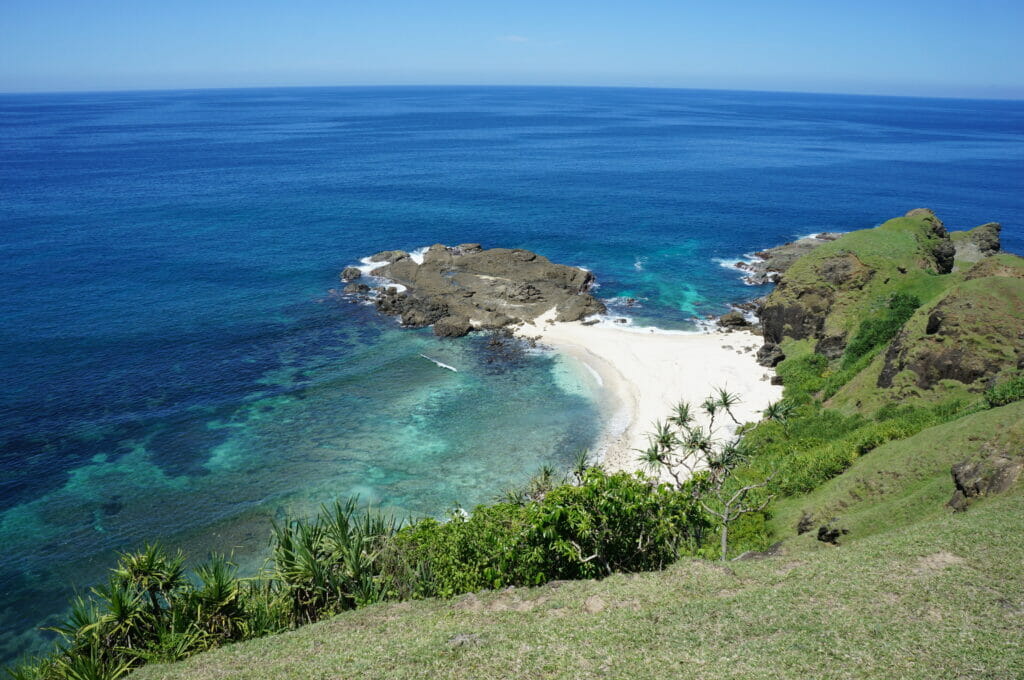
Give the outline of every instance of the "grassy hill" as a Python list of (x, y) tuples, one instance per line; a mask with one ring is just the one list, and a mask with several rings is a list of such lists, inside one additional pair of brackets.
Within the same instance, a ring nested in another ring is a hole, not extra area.
[[(1019, 403), (925, 430), (914, 437), (878, 447), (845, 473), (811, 494), (781, 505), (774, 521), (788, 537), (776, 557), (723, 564), (685, 558), (664, 571), (468, 595), (455, 600), (433, 600), (370, 606), (291, 632), (222, 648), (173, 665), (145, 667), (135, 675), (141, 680), (199, 680), (227, 678), (861, 678), (1018, 678), (1024, 676), (1024, 498), (1021, 488), (977, 502), (966, 512), (956, 514), (944, 505), (954, 491), (949, 464), (991, 446), (1020, 450), (1024, 445), (1024, 404)], [(835, 546), (815, 540), (811, 533), (792, 537), (795, 520), (804, 509), (838, 515), (849, 533)]]

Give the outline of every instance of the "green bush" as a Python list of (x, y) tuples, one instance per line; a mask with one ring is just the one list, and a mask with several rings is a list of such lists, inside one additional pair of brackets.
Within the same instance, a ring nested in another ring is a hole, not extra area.
[(625, 473), (608, 474), (596, 468), (586, 471), (581, 484), (556, 486), (540, 500), (523, 503), (501, 503), (476, 508), (470, 516), (457, 516), (445, 523), (425, 519), (398, 532), (394, 549), (408, 575), (395, 581), (414, 585), (414, 590), (403, 594), (417, 597), (448, 596), (488, 588), (537, 585), (553, 579), (599, 578), (613, 573), (658, 569), (675, 560), (681, 552), (694, 551), (708, 523), (689, 490), (678, 491)]
[(842, 368), (849, 368), (874, 349), (888, 343), (921, 305), (920, 299), (915, 296), (897, 292), (890, 299), (886, 308), (876, 317), (863, 320), (854, 335), (848, 343), (845, 350), (842, 364)]
[(157, 544), (121, 556), (107, 583), (74, 601), (67, 620), (55, 629), (64, 643), (48, 657), (30, 660), (7, 671), (15, 679), (56, 680), (70, 678), (115, 679), (143, 663), (175, 661), (230, 641), (253, 638), (321, 619), (334, 613), (385, 600), (454, 595), (487, 588), (536, 585), (555, 579), (599, 578), (615, 572), (661, 569), (683, 552), (694, 553), (709, 523), (688, 485), (681, 489), (652, 483), (640, 477), (579, 468), (577, 484), (535, 483), (523, 501), (480, 506), (470, 515), (455, 512), (447, 523), (427, 518), (404, 526), (381, 513), (358, 509), (354, 500), (323, 507), (318, 517), (273, 524), (272, 568), (260, 578), (240, 579), (232, 562), (218, 555), (187, 573), (182, 553), (171, 554)]
[(1024, 399), (1024, 373), (1020, 373), (1005, 382), (1001, 383), (986, 391), (985, 396), (986, 401), (990, 407), (994, 407), (1003, 406), (1016, 401)]
[(785, 393), (787, 401), (796, 404), (806, 403), (813, 400), (813, 395), (822, 389), (825, 383), (823, 376), (824, 371), (828, 368), (828, 361), (823, 355), (811, 353), (785, 360), (776, 367), (777, 374), (781, 377), (786, 389)]

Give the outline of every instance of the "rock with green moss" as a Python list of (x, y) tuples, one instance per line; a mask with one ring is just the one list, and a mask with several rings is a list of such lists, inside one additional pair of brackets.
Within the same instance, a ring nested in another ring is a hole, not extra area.
[(911, 384), (921, 389), (931, 389), (944, 380), (954, 380), (981, 390), (995, 377), (1016, 370), (1024, 361), (1024, 327), (1021, 316), (1024, 309), (1024, 279), (998, 276), (989, 276), (962, 282), (953, 287), (936, 303), (915, 313), (888, 347), (876, 385), (883, 388)]
[(777, 287), (766, 299), (760, 313), (766, 342), (780, 344), (784, 339), (817, 341), (822, 354), (834, 358), (841, 355), (849, 337), (863, 319), (886, 304), (893, 293), (902, 291), (923, 292), (930, 298), (944, 286), (936, 280), (953, 269), (954, 246), (942, 222), (929, 209), (915, 209), (876, 228), (851, 232), (820, 246), (792, 264), (782, 277)]
[(955, 249), (955, 261), (958, 269), (999, 253), (1001, 249), (1000, 233), (1001, 227), (1000, 223), (990, 222), (967, 231), (953, 232), (951, 236)]

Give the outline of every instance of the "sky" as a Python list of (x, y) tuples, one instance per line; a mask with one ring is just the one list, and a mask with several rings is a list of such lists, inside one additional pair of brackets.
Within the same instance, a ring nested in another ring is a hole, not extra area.
[(0, 0), (0, 92), (218, 88), (225, 87), (433, 84), (492, 85), (582, 85), (728, 89), (1024, 99), (1024, 0), (730, 0), (617, 2), (562, 0), (361, 0)]

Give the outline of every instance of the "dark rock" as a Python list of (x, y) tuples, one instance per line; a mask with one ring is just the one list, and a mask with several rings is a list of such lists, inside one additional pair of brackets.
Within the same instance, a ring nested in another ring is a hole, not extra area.
[(448, 314), (448, 307), (443, 301), (437, 298), (419, 298), (406, 295), (405, 302), (401, 315), (403, 325), (411, 327), (424, 327), (434, 323)]
[(593, 282), (593, 274), (582, 269), (552, 263), (546, 258), (522, 249), (483, 249), (477, 244), (468, 243), (453, 247), (435, 244), (426, 250), (420, 264), (402, 251), (386, 251), (373, 257), (388, 264), (374, 271), (376, 275), (403, 285), (408, 291), (403, 294), (380, 294), (377, 304), (382, 313), (401, 315), (404, 323), (411, 326), (429, 325), (446, 316), (469, 319), (476, 328), (493, 329), (536, 318), (553, 307), (557, 308), (559, 321), (574, 321), (589, 315), (605, 311), (604, 305), (585, 292)]
[(937, 264), (939, 274), (948, 274), (953, 270), (955, 257), (955, 245), (949, 240), (941, 240), (933, 247), (932, 252)]
[(796, 528), (798, 536), (808, 532), (813, 528), (815, 521), (813, 515), (805, 511), (801, 513), (801, 517), (798, 521)]
[(733, 561), (755, 561), (780, 556), (785, 554), (782, 540), (770, 546), (766, 551), (747, 551), (734, 558)]
[(379, 291), (379, 293), (375, 301), (375, 305), (380, 312), (391, 315), (398, 315), (403, 312), (407, 301), (407, 297), (405, 293), (399, 293), (395, 287), (388, 287)]
[(821, 339), (815, 344), (814, 352), (822, 355), (831, 360), (840, 358), (843, 354), (846, 346), (846, 338), (844, 334), (837, 336), (828, 336)]
[(767, 342), (757, 351), (757, 361), (760, 365), (773, 368), (786, 358), (781, 348), (776, 344)]
[(766, 342), (776, 344), (780, 342), (787, 336), (797, 339), (820, 337), (824, 326), (824, 322), (833, 301), (833, 294), (827, 287), (808, 289), (800, 292), (794, 303), (768, 303), (762, 309), (760, 315), (763, 328), (763, 336)]
[(350, 283), (343, 288), (343, 293), (350, 294), (365, 294), (369, 292), (371, 288), (367, 285), (362, 283)]
[(345, 282), (349, 282), (358, 279), (362, 276), (362, 271), (356, 267), (350, 266), (343, 269), (340, 276), (341, 280)]
[(770, 384), (780, 386), (784, 384), (783, 376), (779, 375), (773, 375), (770, 380)]
[(472, 328), (469, 319), (463, 316), (447, 316), (441, 318), (434, 323), (433, 330), (435, 335), (439, 337), (449, 337), (453, 338), (465, 336)]
[(819, 527), (816, 540), (838, 546), (840, 536), (849, 534), (849, 530), (835, 525), (838, 520), (834, 517), (828, 524)]
[(751, 325), (741, 312), (735, 310), (727, 313), (718, 318), (717, 325), (728, 328), (735, 328), (748, 327)]
[(983, 460), (966, 460), (952, 466), (951, 472), (956, 489), (947, 505), (957, 511), (965, 511), (974, 498), (1006, 492), (1016, 483), (1024, 467), (1024, 459), (1013, 457), (1004, 452), (994, 451), (990, 449)]
[(944, 316), (941, 310), (934, 310), (928, 317), (925, 333), (929, 335), (933, 335), (939, 331)]
[(393, 263), (409, 257), (409, 255), (406, 251), (398, 250), (392, 250), (390, 251), (383, 251), (373, 255), (369, 258), (371, 262), (384, 262)]
[(607, 309), (604, 304), (589, 294), (584, 293), (569, 297), (559, 304), (557, 308), (556, 321), (565, 322), (577, 321), (592, 315), (605, 313)]

